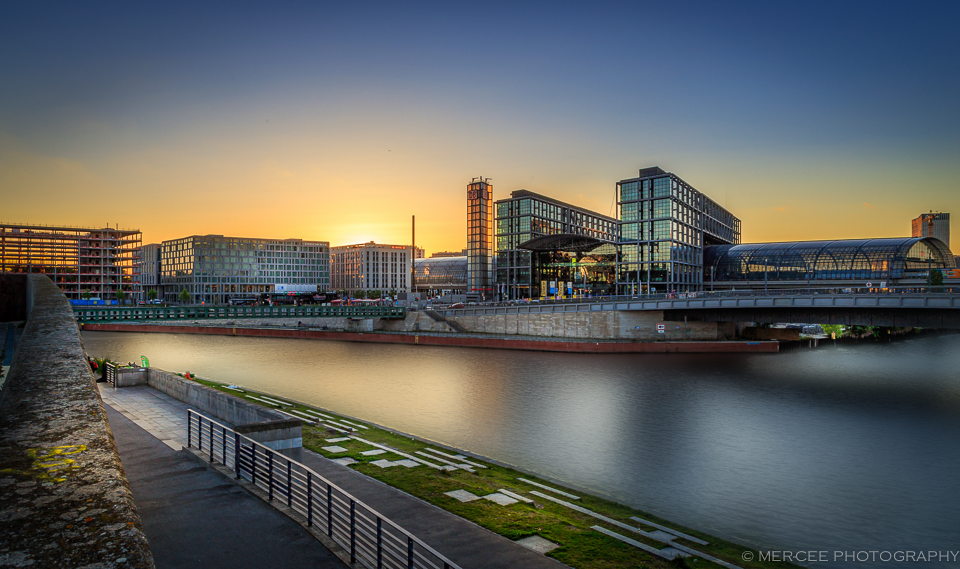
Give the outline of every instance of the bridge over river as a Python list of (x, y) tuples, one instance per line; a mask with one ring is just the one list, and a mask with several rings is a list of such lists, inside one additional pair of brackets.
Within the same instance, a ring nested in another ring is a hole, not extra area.
[(478, 305), (455, 309), (438, 308), (437, 312), (446, 318), (489, 315), (575, 313), (611, 311), (662, 311), (664, 321), (742, 322), (773, 323), (779, 322), (941, 328), (960, 329), (960, 288), (938, 288), (912, 287), (879, 289), (874, 288), (808, 289), (723, 291), (579, 299), (555, 300), (518, 304)]

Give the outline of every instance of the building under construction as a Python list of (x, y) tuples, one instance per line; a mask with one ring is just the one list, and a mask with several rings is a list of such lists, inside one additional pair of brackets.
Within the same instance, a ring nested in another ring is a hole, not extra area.
[(47, 274), (60, 288), (69, 299), (74, 300), (86, 298), (114, 300), (119, 289), (125, 290), (129, 299), (140, 295), (140, 282), (136, 259), (143, 239), (140, 230), (11, 224), (0, 223), (0, 272)]

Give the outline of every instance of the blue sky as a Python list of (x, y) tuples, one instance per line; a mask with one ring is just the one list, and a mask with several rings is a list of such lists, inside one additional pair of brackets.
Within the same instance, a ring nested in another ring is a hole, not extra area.
[(407, 242), (410, 214), (418, 214), (418, 241), (430, 251), (461, 248), (465, 239), (465, 185), (473, 175), (493, 176), (497, 198), (522, 187), (610, 214), (615, 182), (653, 164), (674, 172), (742, 218), (745, 241), (891, 236), (909, 233), (909, 219), (926, 210), (960, 211), (960, 76), (958, 72), (960, 3), (678, 3), (366, 4), (303, 2), (278, 4), (205, 3), (172, 5), (40, 3), (7, 6), (0, 21), (0, 190), (8, 204), (2, 221), (90, 224), (109, 223), (142, 228), (146, 242), (199, 233), (328, 239), (335, 245), (354, 241)]

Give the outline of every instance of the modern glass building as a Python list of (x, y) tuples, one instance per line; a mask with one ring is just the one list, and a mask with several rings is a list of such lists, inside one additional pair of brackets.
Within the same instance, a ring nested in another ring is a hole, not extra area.
[(616, 219), (526, 190), (518, 190), (511, 193), (510, 198), (496, 202), (497, 243), (497, 293), (502, 300), (593, 294), (612, 294), (616, 285), (616, 269), (618, 224)]
[(704, 250), (704, 274), (708, 289), (741, 288), (801, 288), (834, 284), (838, 286), (887, 286), (903, 280), (926, 280), (929, 270), (954, 268), (954, 258), (948, 247), (937, 238), (905, 238), (769, 243), (711, 246)]
[(415, 259), (414, 265), (415, 280), (418, 292), (425, 293), (424, 297), (430, 298), (447, 294), (464, 294), (467, 288), (468, 262), (466, 256), (454, 256), (452, 257), (433, 257), (425, 259)]
[(229, 298), (242, 297), (256, 298), (261, 293), (329, 291), (330, 285), (329, 258), (329, 244), (325, 242), (314, 242), (297, 239), (276, 240), (205, 235), (165, 241), (161, 243), (161, 271), (162, 293), (166, 300), (176, 300), (181, 291), (186, 289), (193, 302), (225, 303)]
[[(483, 300), (490, 300), (494, 295), (493, 270), (494, 257), (493, 242), (493, 187), (487, 178), (480, 177), (473, 179), (467, 187), (467, 210), (468, 214), (467, 235), (468, 285), (467, 294)], [(420, 281), (416, 281), (418, 288)]]
[(932, 212), (923, 214), (912, 220), (911, 225), (911, 237), (933, 237), (938, 239), (949, 247), (951, 246), (950, 237), (950, 214), (941, 212)]
[(672, 173), (668, 173), (658, 167), (640, 169), (638, 177), (617, 182), (616, 195), (620, 225), (617, 288), (619, 294), (634, 294), (676, 291), (681, 292), (702, 290), (703, 284), (704, 248), (712, 245), (740, 243), (740, 220), (728, 211)]

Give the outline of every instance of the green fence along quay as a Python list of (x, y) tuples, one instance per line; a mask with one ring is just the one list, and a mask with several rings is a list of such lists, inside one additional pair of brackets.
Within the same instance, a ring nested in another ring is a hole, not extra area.
[(406, 307), (380, 306), (312, 306), (265, 306), (261, 307), (227, 306), (142, 307), (120, 307), (74, 306), (74, 312), (79, 322), (137, 321), (193, 320), (261, 318), (344, 318), (377, 318), (403, 319), (406, 315)]

